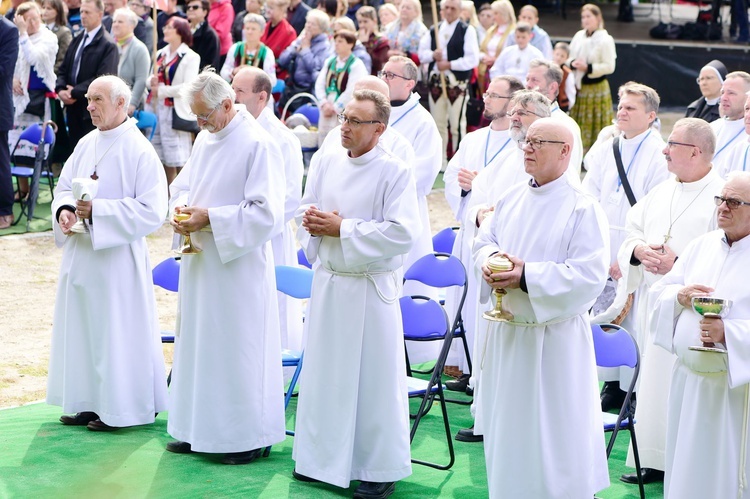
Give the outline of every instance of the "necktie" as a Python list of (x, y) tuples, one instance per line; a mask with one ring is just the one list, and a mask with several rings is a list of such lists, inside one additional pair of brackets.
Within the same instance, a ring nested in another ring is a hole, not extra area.
[(79, 69), (80, 69), (80, 64), (83, 50), (84, 50), (89, 34), (85, 33), (80, 47), (75, 56), (74, 60), (73, 69), (73, 78), (75, 82), (77, 82)]

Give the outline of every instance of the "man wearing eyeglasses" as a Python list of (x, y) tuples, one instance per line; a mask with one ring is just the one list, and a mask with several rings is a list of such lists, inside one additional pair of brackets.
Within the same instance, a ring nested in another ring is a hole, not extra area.
[[(748, 384), (750, 380), (748, 350), (750, 288), (747, 284), (747, 270), (750, 264), (750, 172), (733, 172), (719, 195), (714, 197), (718, 230), (702, 235), (687, 246), (670, 272), (654, 285), (651, 291), (653, 307), (652, 323), (655, 327), (655, 344), (677, 357), (668, 391), (668, 406), (666, 414), (666, 474), (664, 484), (665, 498), (694, 499), (712, 497), (749, 497), (745, 477), (750, 475), (750, 462), (747, 458), (748, 444)], [(693, 310), (692, 298), (708, 296), (732, 301), (724, 317), (703, 317)], [(695, 347), (719, 348), (721, 353), (694, 351)], [(709, 206), (706, 214), (714, 213)], [(640, 448), (641, 432), (638, 436)]]
[[(617, 253), (617, 261), (622, 272), (612, 310), (620, 308), (630, 292), (637, 291), (631, 317), (642, 356), (637, 405), (635, 416), (638, 423), (638, 444), (644, 482), (663, 480), (668, 393), (675, 356), (653, 346), (654, 332), (651, 327), (650, 314), (654, 308), (653, 295), (649, 293), (650, 288), (669, 271), (689, 243), (715, 227), (714, 210), (714, 197), (720, 193), (724, 182), (711, 164), (716, 145), (716, 138), (708, 123), (699, 118), (685, 118), (677, 121), (663, 151), (668, 169), (674, 176), (657, 185), (628, 211), (625, 227), (626, 236)], [(637, 474), (623, 475), (622, 480), (628, 483), (637, 483)]]
[(354, 498), (386, 498), (394, 491), (394, 482), (411, 475), (409, 424), (402, 323), (399, 308), (403, 260), (421, 231), (414, 177), (406, 164), (378, 144), (389, 120), (390, 106), (386, 96), (371, 90), (357, 90), (341, 115), (341, 143), (347, 152), (331, 149), (322, 157), (316, 170), (308, 178), (301, 206), (297, 212), (298, 238), (310, 262), (317, 262), (309, 305), (305, 366), (302, 373), (293, 456), (295, 463), (294, 478), (306, 482), (320, 481), (347, 488), (353, 479), (361, 482), (354, 493)]
[[(475, 393), (478, 399), (475, 430), (483, 435), (490, 497), (536, 498), (547, 497), (591, 497), (609, 484), (601, 415), (596, 384), (596, 368), (587, 312), (605, 285), (609, 256), (606, 216), (596, 202), (572, 183), (566, 174), (574, 138), (568, 128), (554, 118), (542, 118), (531, 124), (523, 141), (524, 167), (531, 180), (509, 188), (496, 204), (493, 214), (481, 226), (473, 247), (475, 266), (482, 271), (480, 298), (486, 311), (492, 289), (505, 289), (507, 293), (502, 302), (503, 308), (514, 316), (511, 322), (482, 322), (488, 330), (483, 357), (475, 361), (482, 366), (482, 380)], [(487, 266), (488, 259), (500, 253), (513, 263), (512, 270), (492, 273)], [(565, 428), (564, 432), (549, 432), (549, 428)], [(545, 410), (553, 407), (565, 407), (562, 411)], [(559, 386), (562, 379), (566, 389), (550, 388)]]
[(230, 465), (249, 464), (260, 456), (262, 448), (283, 441), (285, 436), (281, 350), (271, 239), (283, 230), (285, 186), (282, 155), (274, 140), (246, 110), (234, 108), (235, 93), (226, 81), (213, 71), (204, 71), (182, 88), (203, 131), (199, 133), (189, 159), (169, 188), (171, 211), (190, 214), (186, 221), (170, 220), (174, 231), (182, 235), (190, 235), (193, 243), (203, 250), (200, 254), (182, 256), (180, 273), (179, 316), (176, 334), (179, 338), (175, 352), (167, 431), (177, 440), (167, 443), (167, 450), (176, 453), (223, 453), (222, 463)]

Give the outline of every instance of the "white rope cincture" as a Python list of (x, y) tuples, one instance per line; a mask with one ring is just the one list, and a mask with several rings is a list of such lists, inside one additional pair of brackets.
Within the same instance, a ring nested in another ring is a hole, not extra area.
[[(322, 267), (329, 273), (336, 276), (366, 278), (372, 282), (378, 295), (385, 303), (390, 304), (396, 303), (399, 299), (401, 295), (401, 291), (398, 279), (395, 271), (390, 270), (380, 271), (367, 271), (359, 273), (355, 272), (346, 272), (336, 271), (326, 267)], [(390, 275), (394, 282), (396, 289), (396, 293), (394, 297), (386, 297), (376, 282), (375, 276)]]

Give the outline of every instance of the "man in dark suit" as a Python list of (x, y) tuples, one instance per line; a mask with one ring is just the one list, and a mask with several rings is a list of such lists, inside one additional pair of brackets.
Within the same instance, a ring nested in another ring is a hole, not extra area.
[(65, 106), (71, 145), (74, 149), (80, 139), (94, 128), (87, 107), (86, 93), (89, 85), (96, 77), (108, 74), (117, 74), (119, 55), (115, 42), (102, 26), (103, 5), (101, 0), (84, 0), (81, 5), (81, 22), (84, 29), (71, 43), (60, 68), (56, 85), (58, 96)]
[(301, 0), (291, 0), (290, 6), (288, 7), (287, 20), (294, 28), (298, 35), (300, 34), (305, 25), (307, 12), (308, 12), (312, 9)]
[(13, 222), (13, 209), (14, 197), (10, 167), (10, 154), (8, 140), (8, 131), (13, 127), (14, 113), (14, 108), (12, 96), (12, 85), (14, 70), (18, 54), (17, 45), (18, 47), (19, 34), (15, 25), (4, 17), (0, 17), (0, 47), (5, 47), (0, 52), (0, 229), (8, 228)]

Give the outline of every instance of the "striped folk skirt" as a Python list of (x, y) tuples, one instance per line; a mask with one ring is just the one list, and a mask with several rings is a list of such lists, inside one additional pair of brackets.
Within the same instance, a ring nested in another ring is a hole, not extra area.
[(583, 147), (585, 151), (595, 142), (600, 131), (605, 127), (611, 125), (614, 117), (610, 86), (606, 79), (600, 82), (591, 84), (582, 84), (576, 96), (575, 103), (569, 114), (580, 126)]

